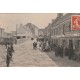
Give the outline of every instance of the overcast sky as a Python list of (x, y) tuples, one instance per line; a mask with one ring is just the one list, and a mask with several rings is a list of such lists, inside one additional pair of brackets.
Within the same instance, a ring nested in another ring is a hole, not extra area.
[(57, 15), (56, 13), (29, 13), (25, 14), (27, 13), (23, 14), (17, 14), (19, 13), (15, 14), (0, 14), (0, 27), (6, 28), (4, 29), (8, 32), (9, 31), (15, 30), (16, 26), (16, 24), (24, 24), (22, 25), (29, 23), (27, 22), (35, 24), (38, 28), (45, 28), (48, 24), (49, 23), (53, 20), (51, 19), (55, 19)]

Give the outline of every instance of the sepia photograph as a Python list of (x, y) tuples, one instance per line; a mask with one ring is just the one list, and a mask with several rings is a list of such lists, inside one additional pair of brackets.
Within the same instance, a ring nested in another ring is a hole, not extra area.
[(80, 67), (80, 13), (0, 13), (0, 67)]

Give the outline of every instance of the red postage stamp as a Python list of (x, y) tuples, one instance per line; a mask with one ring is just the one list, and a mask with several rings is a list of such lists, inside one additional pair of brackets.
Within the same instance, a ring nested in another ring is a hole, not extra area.
[(72, 27), (71, 25), (71, 30), (80, 30), (80, 16), (78, 15), (74, 15), (71, 17), (71, 21)]

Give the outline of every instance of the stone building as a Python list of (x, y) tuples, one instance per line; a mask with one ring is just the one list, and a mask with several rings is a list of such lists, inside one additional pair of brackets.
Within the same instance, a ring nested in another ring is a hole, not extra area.
[(36, 38), (38, 37), (38, 27), (35, 25), (31, 23), (26, 23), (28, 24), (24, 25), (25, 31), (26, 29), (26, 37), (27, 39)]
[(39, 34), (38, 36), (38, 33), (39, 30), (37, 26), (34, 26), (35, 36), (35, 38), (38, 38)]
[(45, 29), (39, 29), (38, 32), (38, 39), (39, 41), (44, 39), (45, 33), (44, 35), (45, 30), (44, 32)]
[(0, 44), (5, 44), (7, 42), (13, 42), (12, 35), (12, 33), (5, 32), (5, 29), (4, 28), (0, 28)]
[(31, 40), (32, 38), (36, 38), (38, 35), (38, 29), (36, 25), (35, 27), (35, 25), (31, 23), (28, 23), (24, 25), (21, 24), (16, 27), (16, 31), (11, 32), (13, 33), (13, 37), (16, 38), (16, 42), (19, 43), (21, 43), (27, 40)]
[(5, 29), (4, 28), (0, 28), (0, 42), (2, 42), (4, 38), (7, 38), (8, 37), (6, 31), (5, 33)]
[(12, 31), (13, 37), (13, 38), (17, 39), (15, 41), (15, 43), (21, 43), (25, 41), (26, 39), (25, 35), (26, 37), (25, 33), (25, 29), (24, 29), (22, 24), (18, 25), (16, 25), (16, 31)]
[(45, 40), (51, 41), (51, 26), (52, 24), (50, 22), (49, 24), (45, 29), (44, 36), (45, 34), (44, 38), (45, 36)]
[(39, 31), (38, 35), (40, 36), (44, 36), (44, 29), (39, 29)]
[(50, 34), (51, 40), (52, 42), (59, 45), (68, 46), (70, 44), (72, 44), (74, 49), (77, 51), (79, 51), (80, 49), (80, 30), (75, 31), (77, 30), (71, 30), (71, 16), (74, 15), (80, 15), (79, 13), (68, 13), (64, 15), (61, 13), (60, 12), (57, 16), (57, 18), (52, 22), (50, 26), (47, 27), (50, 29), (48, 33), (47, 34), (50, 32), (51, 32), (51, 36)]

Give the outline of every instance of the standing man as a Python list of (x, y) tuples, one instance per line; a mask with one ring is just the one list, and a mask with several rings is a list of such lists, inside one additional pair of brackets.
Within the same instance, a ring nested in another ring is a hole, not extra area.
[(33, 42), (33, 49), (35, 49), (35, 42)]
[(65, 48), (65, 56), (69, 56), (68, 55), (69, 50), (67, 46)]
[(9, 43), (5, 42), (5, 46), (7, 49), (7, 44)]
[(55, 45), (55, 56), (58, 57), (58, 45)]
[(35, 49), (37, 49), (37, 42), (35, 42)]
[(61, 58), (63, 58), (63, 46), (61, 44), (60, 50)]
[(71, 60), (74, 55), (74, 50), (72, 45), (69, 45), (69, 59)]
[(11, 56), (11, 60), (13, 61), (12, 57), (14, 52), (13, 44), (12, 42), (10, 46), (12, 55)]
[(12, 55), (11, 46), (9, 44), (7, 50), (6, 61), (7, 67), (9, 67), (10, 61), (12, 57)]

